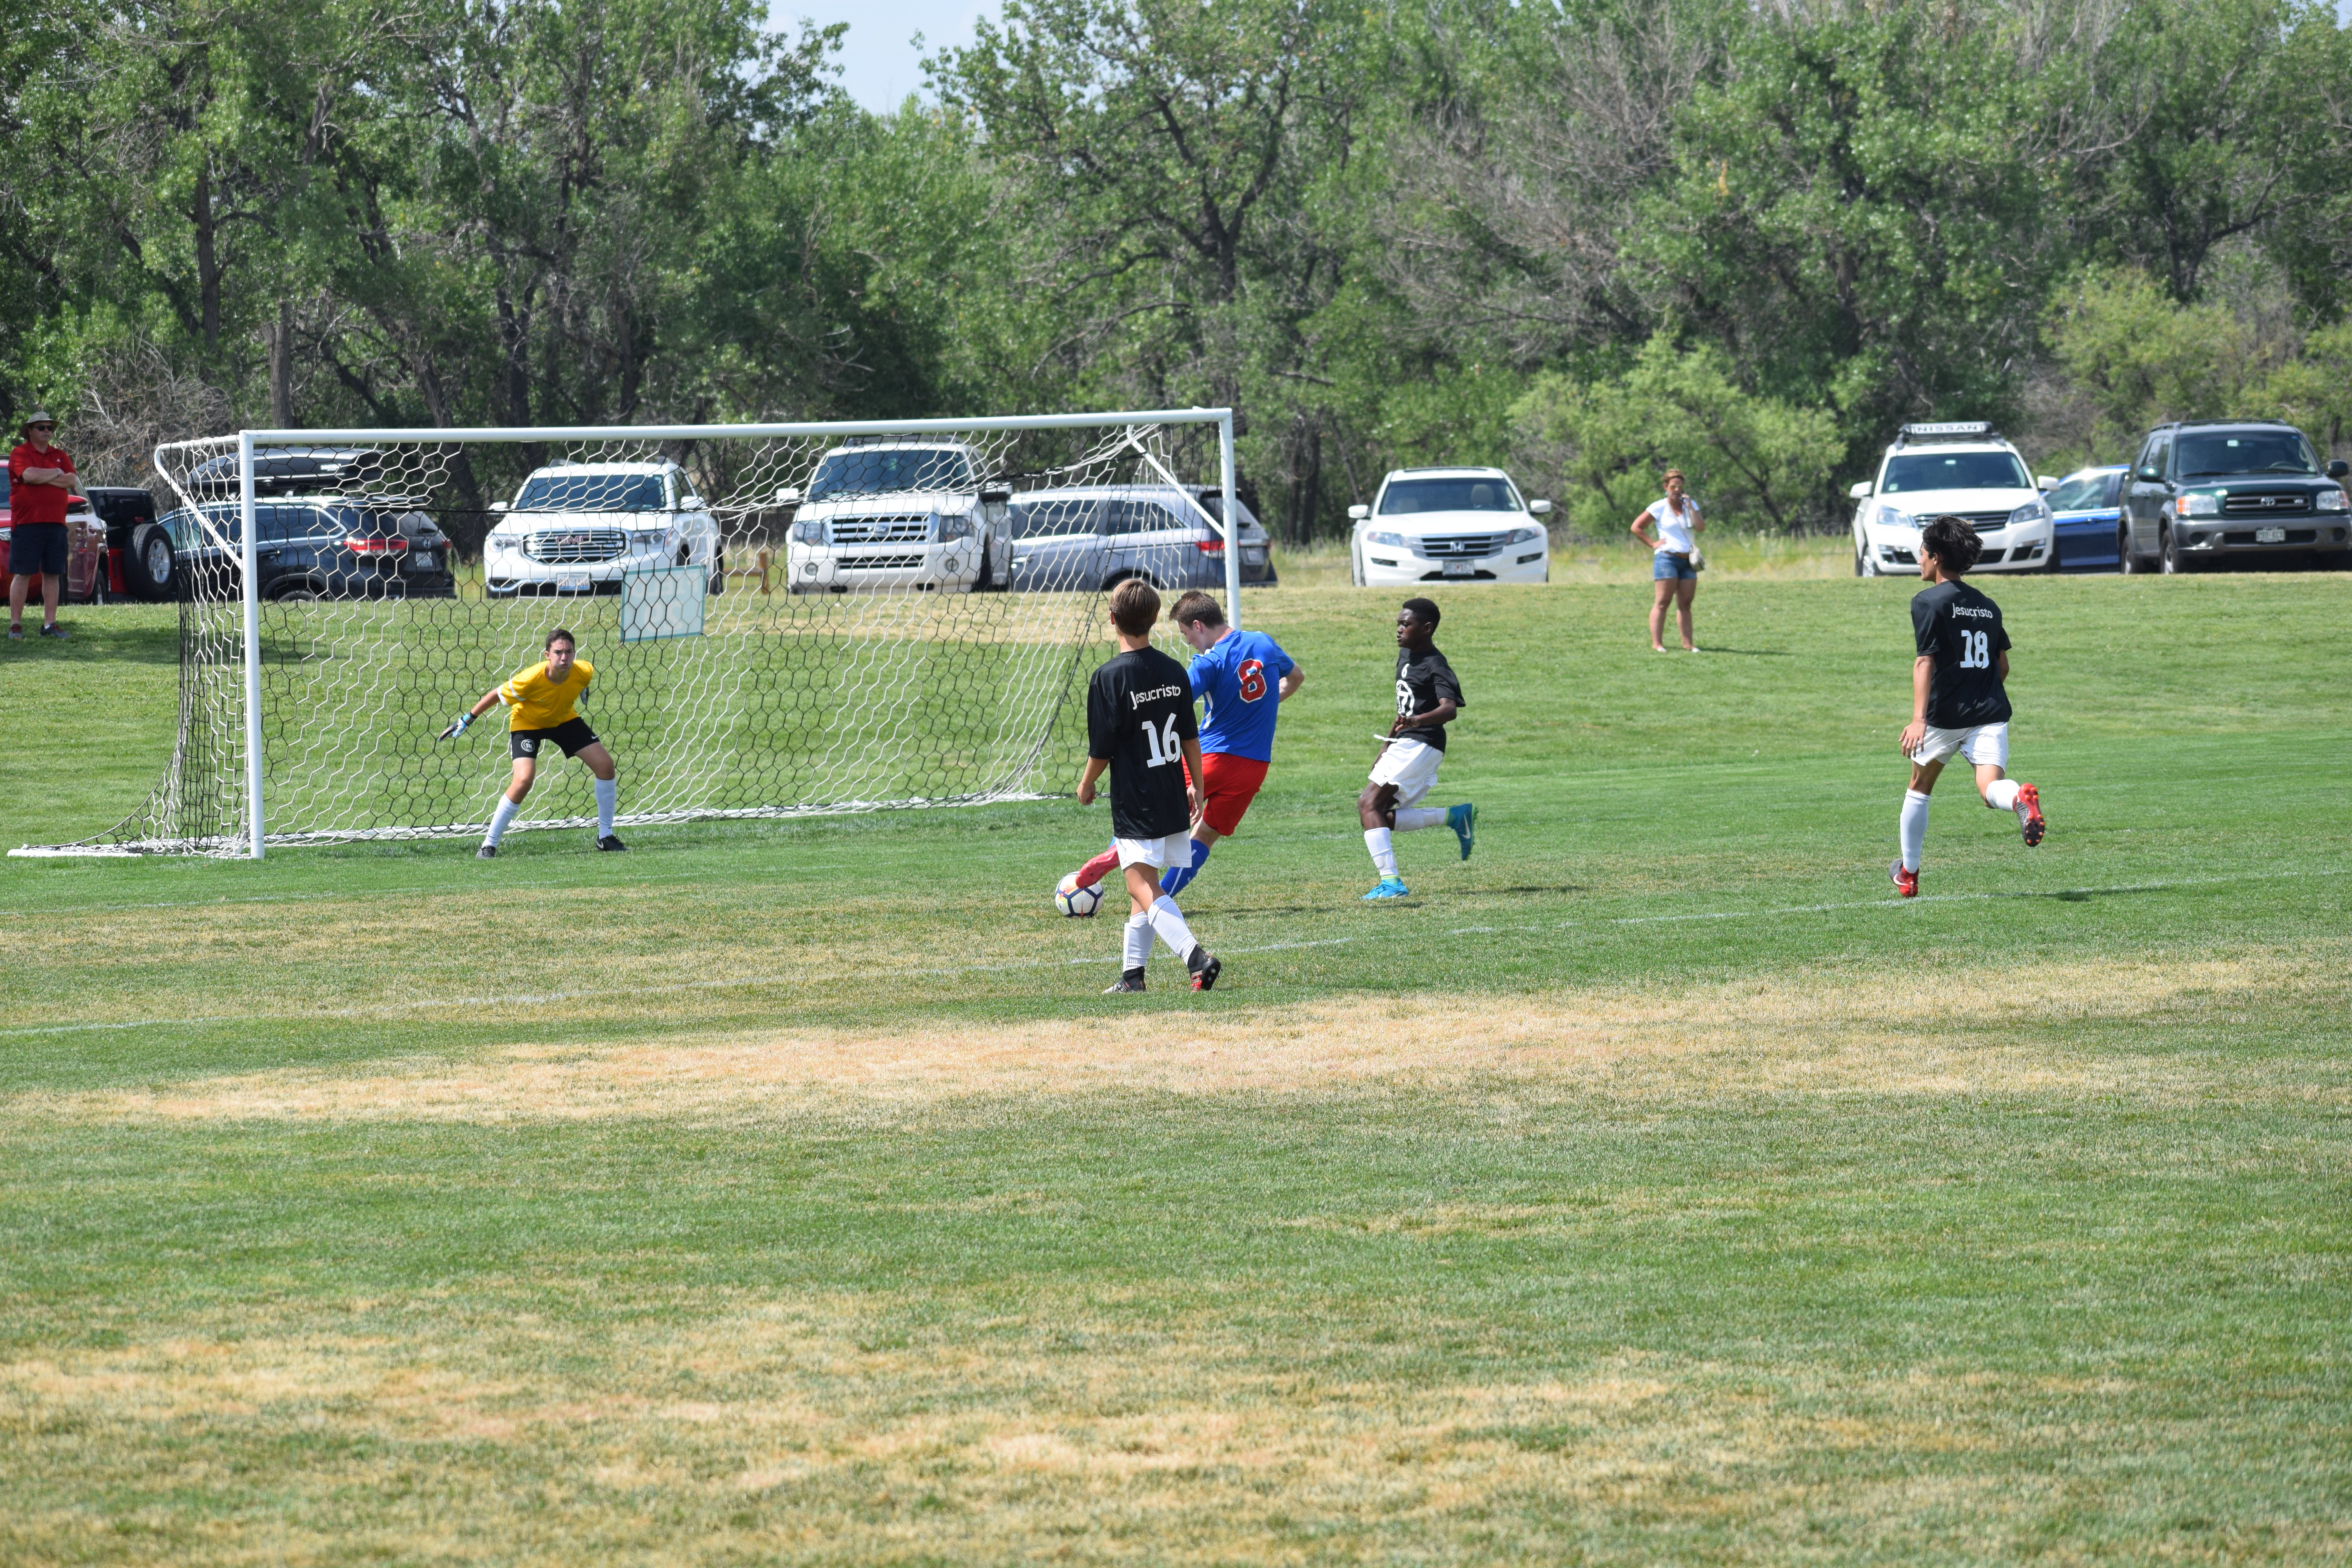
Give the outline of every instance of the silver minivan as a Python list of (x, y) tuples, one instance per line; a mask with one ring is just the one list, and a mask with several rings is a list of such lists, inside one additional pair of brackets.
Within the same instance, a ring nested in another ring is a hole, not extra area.
[[(1012, 567), (1009, 586), (1015, 592), (1094, 591), (1129, 577), (1142, 577), (1162, 590), (1223, 587), (1225, 581), (1225, 539), (1202, 515), (1223, 521), (1223, 497), (1213, 488), (1162, 486), (1071, 487), (1017, 494), (1011, 500)], [(1264, 527), (1244, 504), (1239, 506), (1242, 580), (1254, 587), (1277, 584)]]

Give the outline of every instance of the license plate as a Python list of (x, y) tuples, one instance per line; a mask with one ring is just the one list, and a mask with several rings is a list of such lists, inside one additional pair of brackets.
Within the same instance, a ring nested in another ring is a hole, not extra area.
[(2254, 538), (2258, 543), (2275, 543), (2284, 542), (2285, 538), (2285, 529), (2279, 527), (2257, 528)]
[(436, 558), (431, 552), (422, 552), (412, 556), (412, 561), (416, 569), (429, 571), (436, 569)]
[(1262, 548), (1244, 548), (1243, 557), (1246, 563), (1255, 565), (1265, 563), (1267, 558), (1265, 550)]
[(555, 581), (559, 592), (586, 592), (592, 587), (592, 579), (586, 574), (559, 574)]
[(1467, 577), (1475, 575), (1475, 563), (1469, 561), (1455, 560), (1444, 562), (1442, 568), (1444, 575), (1450, 577)]

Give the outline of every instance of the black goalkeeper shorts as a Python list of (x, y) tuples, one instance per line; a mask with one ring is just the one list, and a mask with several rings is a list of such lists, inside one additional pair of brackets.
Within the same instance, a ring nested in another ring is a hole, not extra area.
[(561, 748), (566, 759), (574, 756), (584, 748), (598, 742), (598, 737), (583, 720), (576, 716), (561, 725), (545, 729), (509, 730), (510, 756), (517, 759), (536, 758), (547, 742)]

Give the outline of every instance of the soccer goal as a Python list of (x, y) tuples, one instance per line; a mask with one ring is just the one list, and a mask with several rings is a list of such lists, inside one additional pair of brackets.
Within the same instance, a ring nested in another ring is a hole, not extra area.
[[(108, 834), (14, 854), (175, 853), (260, 858), (269, 846), (479, 834), (510, 765), (496, 718), (447, 742), (436, 735), (484, 692), (540, 658), (547, 633), (564, 626), (596, 675), (580, 710), (620, 763), (622, 824), (782, 816), (1002, 802), (1066, 789), (1083, 747), (1083, 668), (1107, 640), (1103, 598), (1124, 577), (1217, 592), (1238, 625), (1244, 583), (1271, 576), (1264, 533), (1235, 500), (1232, 411), (1199, 409), (983, 419), (649, 427), (254, 431), (158, 448), (182, 584), (178, 738), (152, 797)], [(546, 768), (515, 830), (593, 822), (583, 768)]]

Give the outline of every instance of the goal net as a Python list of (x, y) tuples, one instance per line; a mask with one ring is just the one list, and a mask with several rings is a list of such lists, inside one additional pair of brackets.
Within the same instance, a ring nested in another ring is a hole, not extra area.
[[(595, 675), (578, 709), (617, 761), (623, 825), (981, 804), (1067, 789), (1084, 749), (1084, 674), (1108, 650), (1107, 590), (1127, 575), (1214, 592), (1238, 624), (1240, 584), (1268, 573), (1262, 533), (1225, 547), (1232, 478), (1230, 414), (1196, 410), (1028, 419), (612, 429), (250, 433), (160, 447), (182, 616), (179, 721), (173, 751), (149, 801), (106, 835), (41, 852), (260, 855), (265, 846), (479, 834), (510, 772), (502, 708), (446, 742), (440, 730), (499, 683), (540, 660), (550, 630), (567, 628)], [(587, 770), (545, 765), (513, 830), (593, 824)]]

